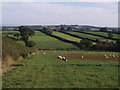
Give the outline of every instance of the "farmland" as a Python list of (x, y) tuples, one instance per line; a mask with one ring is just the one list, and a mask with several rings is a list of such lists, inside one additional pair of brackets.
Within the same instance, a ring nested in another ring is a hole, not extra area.
[[(71, 44), (60, 41), (45, 34), (39, 31), (35, 31), (35, 35), (31, 37), (30, 36), (30, 40), (31, 40), (35, 41), (36, 45), (35, 47), (37, 48), (44, 49), (79, 49), (77, 47)], [(1, 33), (5, 34), (3, 33), (8, 33), (9, 35), (9, 36), (14, 37), (12, 36), (16, 33), (18, 33), (18, 31), (10, 31), (8, 32), (6, 31)], [(22, 42), (22, 41), (17, 41), (17, 43), (25, 44)], [(11, 33), (13, 35), (10, 35)]]
[[(69, 32), (69, 33), (80, 36), (86, 38), (86, 37), (93, 40), (99, 39), (100, 40), (109, 40), (111, 39), (107, 39), (97, 36), (90, 35), (81, 33), (75, 32)], [(98, 31), (98, 33), (99, 33), (99, 32)]]
[(71, 41), (80, 42), (81, 39), (77, 38), (64, 34), (60, 32), (53, 32), (54, 35), (58, 36)]
[(71, 44), (63, 42), (51, 37), (46, 35), (47, 34), (41, 33), (43, 32), (36, 31), (35, 36), (34, 36), (29, 39), (35, 41), (36, 45), (37, 48), (46, 49), (44, 48), (49, 49), (68, 49), (73, 48), (77, 49), (77, 47)]
[[(36, 44), (35, 48), (40, 49), (51, 49), (49, 50), (38, 50), (39, 54), (36, 54), (30, 57), (28, 57), (24, 59), (20, 62), (16, 63), (13, 69), (5, 74), (3, 74), (3, 88), (117, 88), (119, 87), (118, 82), (118, 70), (119, 66), (118, 61), (118, 55), (120, 55), (116, 52), (105, 52), (96, 51), (98, 52), (92, 51), (87, 51), (81, 50), (77, 47), (71, 43), (64, 42), (58, 39), (45, 34), (39, 31), (35, 31), (35, 35), (31, 37), (30, 36), (30, 40), (34, 41)], [(63, 38), (70, 41), (79, 42), (81, 39), (59, 32), (53, 31), (53, 35)], [(100, 40), (104, 40), (103, 38), (90, 35), (90, 36), (74, 32), (68, 32), (70, 33), (93, 39), (95, 38), (95, 39), (99, 38)], [(68, 61), (67, 62), (60, 60), (56, 59), (59, 55), (67, 57)], [(16, 42), (23, 45), (23, 41), (14, 41)], [(106, 55), (110, 58), (106, 59), (103, 55)], [(84, 59), (80, 59), (81, 55), (84, 56)], [(14, 33), (18, 33), (13, 31), (7, 34)], [(110, 55), (115, 55), (115, 57), (114, 57)], [(64, 49), (65, 50), (60, 50), (60, 49)], [(13, 35), (9, 35), (12, 36), (13, 38)]]
[[(91, 31), (87, 33), (97, 34), (95, 35), (100, 35), (108, 37), (108, 33), (104, 32), (99, 32)], [(113, 34), (113, 38), (115, 38), (120, 39), (120, 35), (118, 34)]]
[[(63, 55), (65, 54), (64, 51), (40, 51), (39, 54), (32, 57), (30, 58), (32, 59), (26, 59), (22, 62), (18, 63), (19, 64), (24, 64), (24, 66), (18, 66), (14, 69), (12, 70), (8, 73), (3, 76), (3, 88), (26, 88), (101, 88), (99, 87), (106, 88), (115, 88), (119, 87), (118, 84), (118, 62), (114, 61), (104, 61), (98, 60), (100, 61), (90, 60), (71, 59), (70, 58), (68, 62), (61, 61), (57, 59), (58, 54), (59, 55)], [(67, 51), (67, 53), (82, 53), (80, 52), (82, 51)], [(97, 52), (93, 54), (104, 54), (102, 53), (97, 53)], [(82, 52), (83, 53), (85, 54), (87, 52)], [(45, 55), (42, 53), (46, 53)], [(109, 53), (106, 54), (110, 54), (110, 51)]]

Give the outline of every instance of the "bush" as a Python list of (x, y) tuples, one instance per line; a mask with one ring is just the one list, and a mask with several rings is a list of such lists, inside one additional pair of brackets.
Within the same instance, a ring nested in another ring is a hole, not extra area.
[(113, 37), (113, 34), (112, 33), (108, 33), (108, 37), (111, 38)]
[(92, 42), (88, 40), (84, 39), (82, 39), (79, 43), (80, 49), (90, 49), (92, 45)]
[(29, 41), (27, 44), (28, 47), (34, 47), (35, 46), (35, 42), (33, 41)]
[(15, 41), (11, 39), (6, 36), (3, 36), (2, 39), (2, 47), (3, 45), (2, 50), (2, 61), (5, 62), (6, 61), (6, 57), (9, 56), (10, 56), (14, 59), (12, 60), (17, 60), (21, 55), (24, 59), (26, 57), (28, 53), (33, 51), (35, 49), (27, 47), (18, 43)]

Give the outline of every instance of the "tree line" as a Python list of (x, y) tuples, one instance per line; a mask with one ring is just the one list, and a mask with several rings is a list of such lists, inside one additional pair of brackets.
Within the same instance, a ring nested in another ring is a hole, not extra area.
[[(95, 41), (96, 44), (92, 44), (94, 43), (86, 38), (83, 38), (79, 43), (75, 43), (74, 41), (74, 43), (69, 41), (69, 43), (71, 43), (75, 45), (78, 45), (76, 46), (83, 50), (90, 50), (105, 51), (116, 51), (116, 52), (120, 51), (120, 40), (116, 40), (116, 42), (109, 42), (108, 40), (104, 41), (101, 41), (97, 39)], [(39, 31), (41, 31), (48, 35), (53, 36), (51, 37), (55, 36), (53, 34), (53, 30), (46, 28), (44, 28)], [(72, 30), (69, 26), (66, 30), (64, 27), (61, 27), (58, 31), (66, 33), (64, 34), (68, 33), (64, 31), (68, 30), (66, 31), (71, 31)], [(108, 36), (110, 37), (114, 36), (110, 33), (108, 33)], [(64, 39), (61, 40), (66, 42), (66, 40), (62, 40)]]
[(29, 37), (33, 36), (34, 34), (35, 36), (35, 31), (32, 29), (28, 28), (24, 26), (20, 26), (18, 31), (20, 32), (16, 34), (14, 34), (14, 37), (16, 37), (18, 41), (19, 40), (23, 40), (23, 42), (24, 42), (26, 46), (31, 47), (35, 46), (35, 42), (30, 40), (29, 41)]

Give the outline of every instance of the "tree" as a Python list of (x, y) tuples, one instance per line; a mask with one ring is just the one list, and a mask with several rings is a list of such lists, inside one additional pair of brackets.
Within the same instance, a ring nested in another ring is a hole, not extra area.
[(65, 28), (62, 26), (60, 29), (60, 31), (65, 31)]
[(49, 29), (44, 27), (42, 30), (43, 32), (49, 35), (51, 35), (53, 32), (53, 30)]
[(92, 46), (92, 42), (88, 40), (84, 39), (82, 39), (79, 43), (81, 49), (88, 49)]
[(106, 26), (105, 28), (101, 28), (100, 31), (105, 32), (109, 31), (108, 30), (108, 28)]
[(120, 40), (117, 40), (116, 43), (116, 47), (117, 51), (119, 51), (120, 53)]
[(35, 42), (33, 41), (28, 41), (27, 44), (28, 47), (34, 47), (35, 46)]
[(48, 29), (44, 27), (42, 30), (45, 31), (49, 30)]
[(100, 40), (98, 39), (96, 39), (96, 42), (100, 42)]
[(108, 33), (108, 37), (111, 38), (113, 37), (113, 34), (112, 33)]
[(15, 36), (13, 37), (17, 37), (17, 40), (19, 40), (20, 34), (18, 33), (13, 35)]
[(69, 27), (65, 30), (68, 31), (72, 31), (72, 29), (73, 28)]
[(20, 26), (19, 29), (20, 35), (23, 41), (24, 41), (26, 45), (26, 47), (29, 40), (29, 37), (35, 34), (34, 30), (26, 27), (24, 26)]

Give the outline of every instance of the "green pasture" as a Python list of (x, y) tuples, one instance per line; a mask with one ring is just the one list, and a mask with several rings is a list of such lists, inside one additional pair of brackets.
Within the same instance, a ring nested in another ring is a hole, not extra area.
[(63, 38), (71, 41), (80, 42), (81, 39), (68, 35), (60, 32), (55, 32), (54, 30), (53, 34), (55, 35)]
[[(90, 31), (87, 33), (97, 34), (95, 35), (100, 35), (108, 37), (108, 33), (104, 32), (98, 32)], [(113, 37), (111, 38), (115, 38), (120, 39), (120, 34), (113, 34)]]
[(4, 34), (8, 34), (12, 35), (20, 32), (18, 31), (1, 31), (0, 33)]
[[(6, 74), (4, 74), (2, 78), (3, 82), (3, 88), (117, 88), (119, 87), (118, 82), (118, 70), (119, 66), (117, 61), (105, 61), (83, 60), (79, 59), (75, 60), (76, 59), (70, 59), (66, 62), (57, 59), (58, 54), (59, 55), (64, 55), (64, 51), (40, 51), (39, 54), (35, 55), (28, 59), (24, 59), (23, 61), (15, 65), (17, 65), (21, 64), (23, 66), (15, 66), (17, 67)], [(84, 52), (76, 51), (72, 51), (72, 53), (86, 53)], [(67, 51), (67, 53), (71, 53), (71, 51)], [(98, 52), (95, 53), (98, 54)]]
[[(66, 43), (54, 38), (47, 35), (39, 31), (35, 31), (35, 35), (29, 38), (31, 40), (35, 42), (36, 43), (35, 47), (37, 48), (46, 49), (79, 49), (77, 47), (72, 44)], [(4, 31), (1, 33), (7, 34), (11, 37), (15, 37), (13, 35), (16, 33), (20, 33), (17, 31)], [(22, 41), (16, 41), (17, 43), (24, 44), (24, 42)]]
[(101, 37), (90, 35), (77, 32), (68, 32), (70, 33), (84, 38), (88, 38), (94, 40), (98, 39), (101, 40), (109, 40), (111, 39), (106, 39)]
[(59, 40), (49, 36), (39, 31), (36, 31), (34, 36), (30, 37), (30, 40), (34, 41), (36, 43), (36, 47), (38, 48), (47, 49), (79, 49), (77, 47), (71, 44), (63, 42)]

